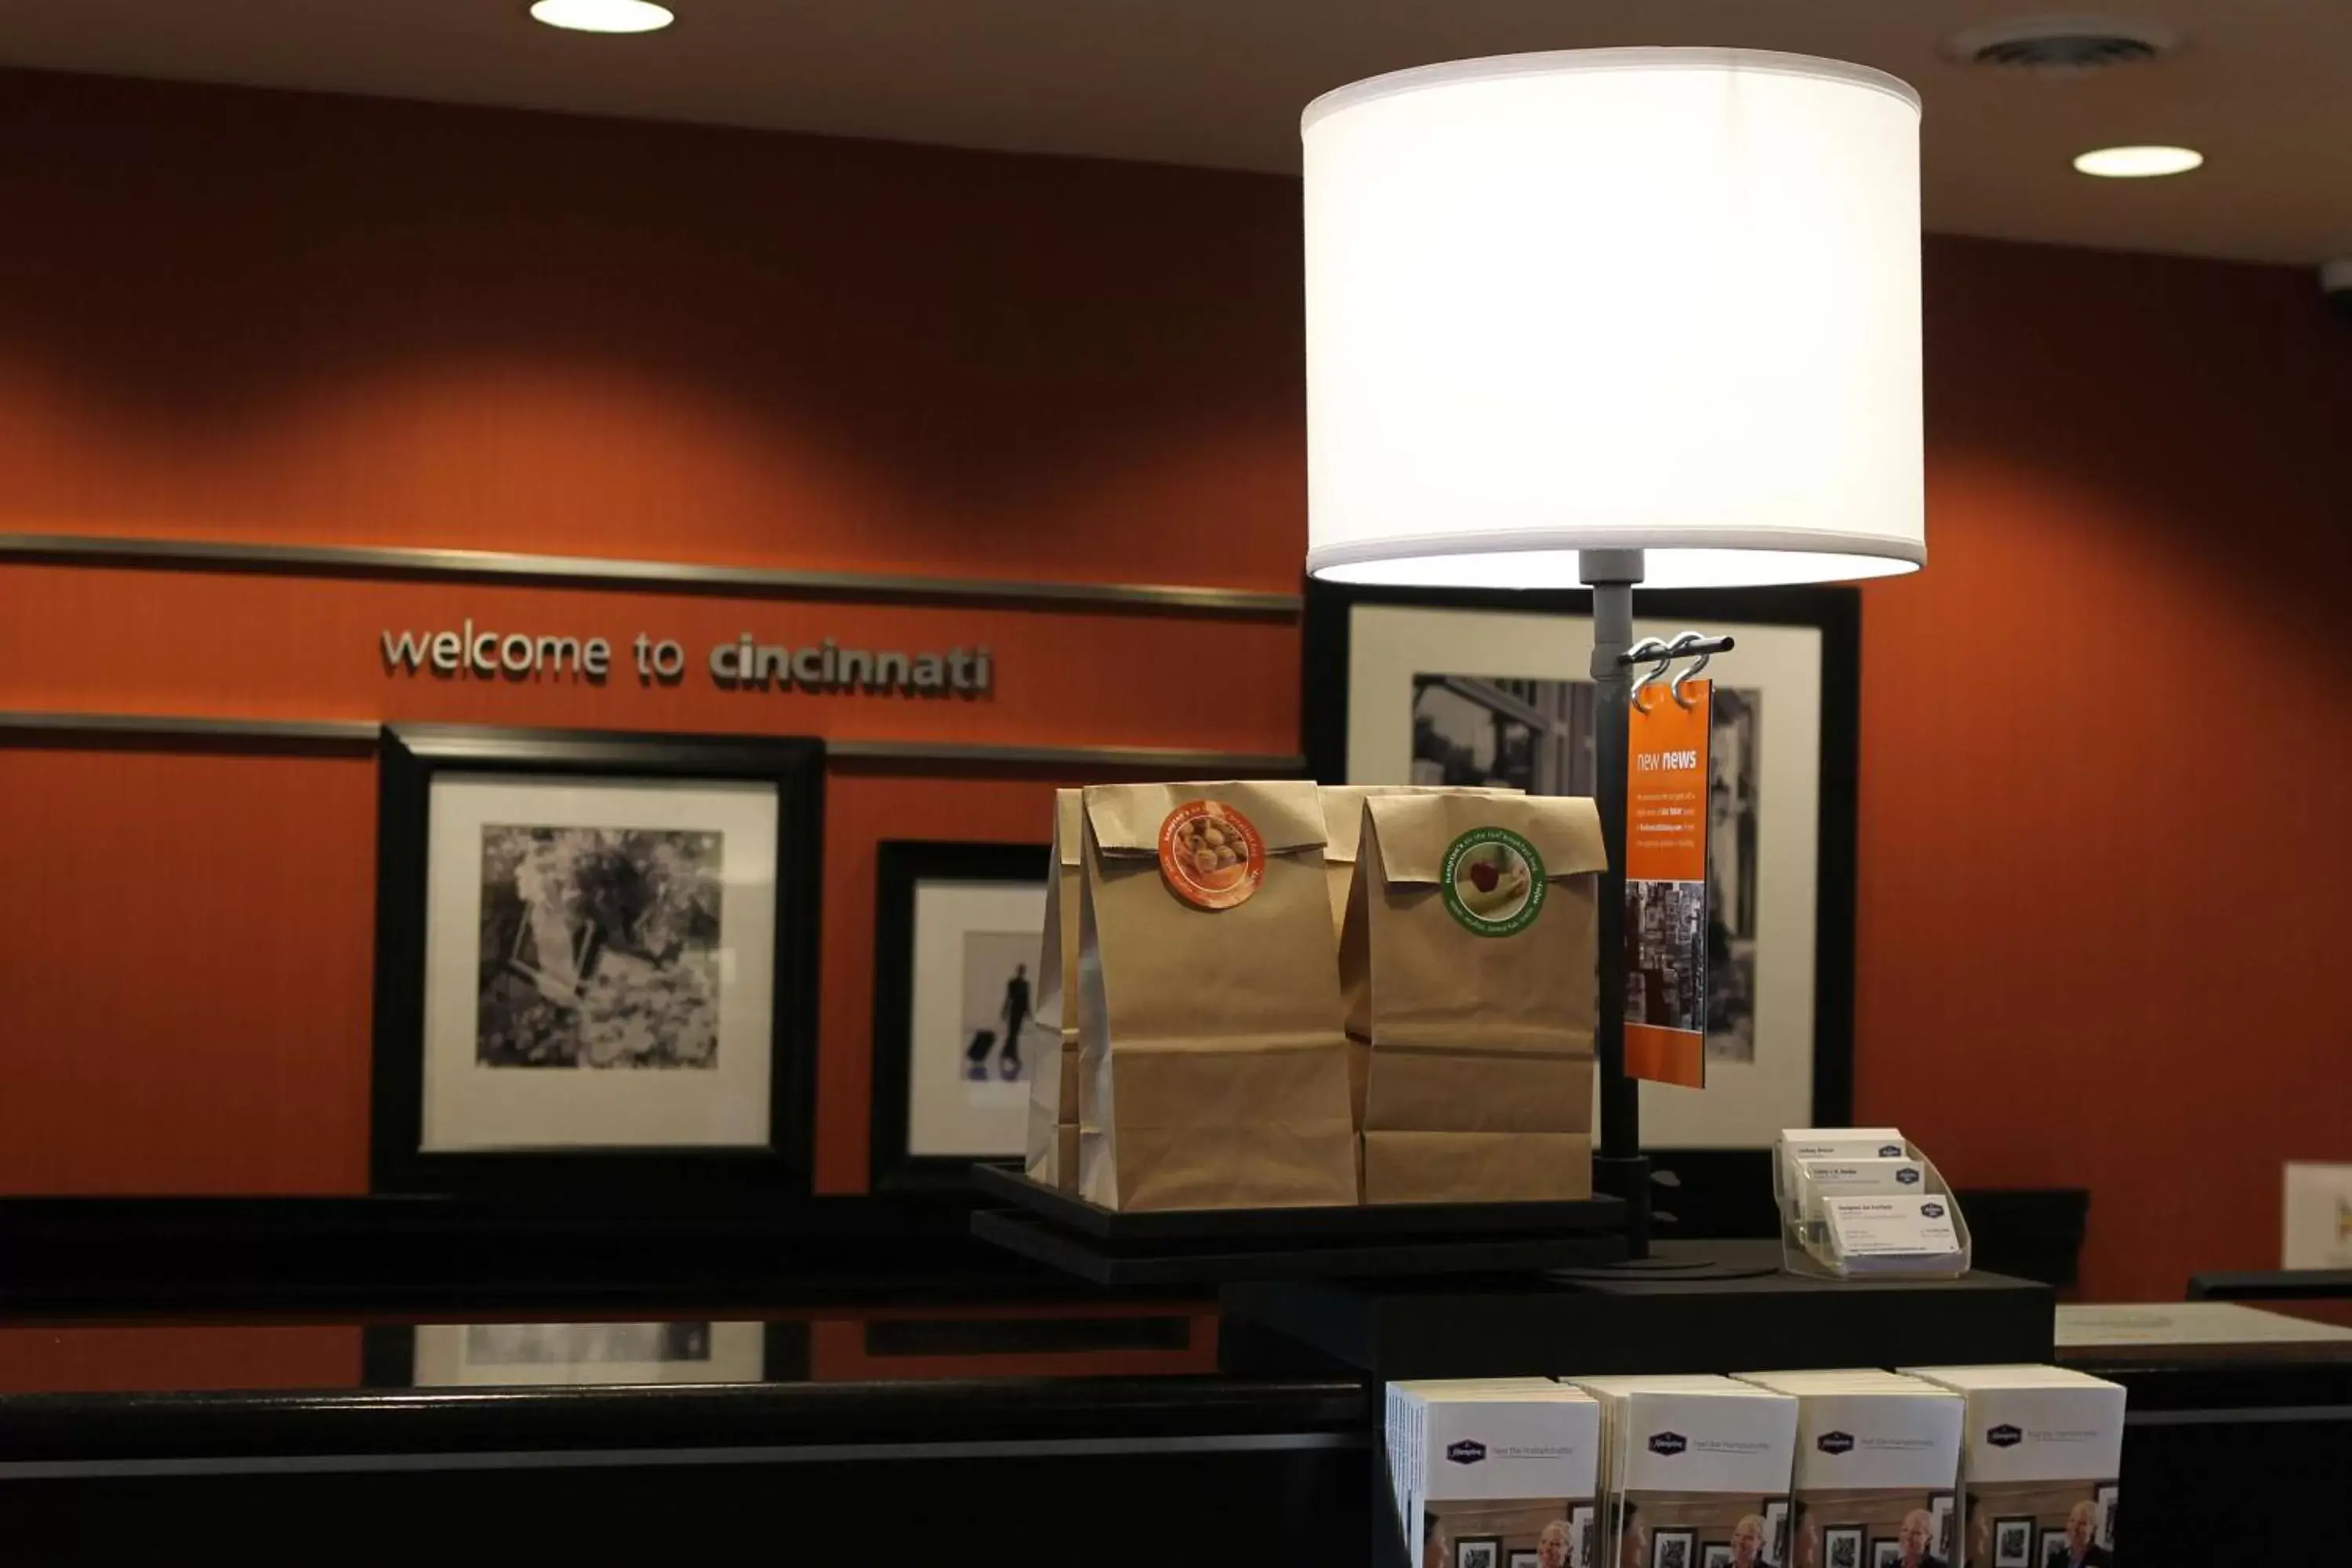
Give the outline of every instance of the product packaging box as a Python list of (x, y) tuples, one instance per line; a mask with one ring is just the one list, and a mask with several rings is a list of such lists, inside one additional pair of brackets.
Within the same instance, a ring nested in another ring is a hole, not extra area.
[(1801, 1563), (1870, 1568), (1888, 1562), (1909, 1568), (1950, 1568), (1961, 1537), (1958, 1477), (1964, 1403), (1955, 1392), (1913, 1376), (1866, 1369), (1742, 1373), (1740, 1379), (1798, 1399), (1798, 1419), (1790, 1503), (1784, 1510), (1768, 1510), (1769, 1561), (1777, 1565)]
[(2126, 1390), (2117, 1384), (2069, 1370), (2046, 1366), (1963, 1366), (1906, 1369), (1915, 1375), (1957, 1391), (1966, 1402), (1961, 1465), (1968, 1510), (1959, 1548), (1966, 1568), (2107, 1568), (2114, 1561)]
[(1570, 1380), (1601, 1403), (1605, 1565), (1637, 1563), (1643, 1568), (1758, 1568), (1771, 1562), (1776, 1531), (1787, 1522), (1799, 1405), (1796, 1398), (1745, 1382), (1714, 1375), (1574, 1378)]
[(1421, 1568), (1599, 1568), (1601, 1533), (1598, 1510), (1600, 1409), (1580, 1390), (1548, 1378), (1392, 1383), (1386, 1394), (1389, 1473), (1408, 1561)]
[(1590, 1197), (1596, 992), (1595, 883), (1606, 858), (1597, 811), (1591, 800), (1450, 793), (1367, 796), (1339, 953), (1349, 1034), (1368, 1047), (1361, 1125), (1364, 1201), (1368, 1203), (1559, 1200)]
[(1321, 805), (1311, 782), (1095, 785), (1083, 791), (1079, 980), (1079, 1190), (1089, 1202), (1123, 1210), (1352, 1205), (1358, 1183), (1345, 1044), (1333, 976), (1338, 960), (1328, 908)]
[(1034, 1181), (1068, 1190), (1077, 1185), (1078, 1074), (1080, 1049), (1077, 979), (1082, 850), (1082, 791), (1057, 789), (1034, 1016), (1039, 1030), (1058, 1037), (1058, 1053), (1038, 1062), (1031, 1077), (1024, 1171)]

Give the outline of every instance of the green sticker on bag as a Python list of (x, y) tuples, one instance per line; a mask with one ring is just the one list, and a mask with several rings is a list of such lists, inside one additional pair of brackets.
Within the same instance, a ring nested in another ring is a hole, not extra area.
[(1465, 832), (1448, 847), (1443, 865), (1443, 895), (1445, 907), (1461, 926), (1477, 935), (1500, 938), (1517, 934), (1534, 922), (1545, 900), (1547, 884), (1542, 859), (1531, 842), (1508, 829), (1488, 826)]

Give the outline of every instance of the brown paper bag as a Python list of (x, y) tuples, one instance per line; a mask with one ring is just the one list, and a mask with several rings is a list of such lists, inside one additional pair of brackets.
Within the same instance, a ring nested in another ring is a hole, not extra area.
[(1081, 1195), (1102, 1205), (1129, 1210), (1346, 1205), (1356, 1201), (1355, 1151), (1325, 881), (1322, 814), (1311, 783), (1259, 783), (1095, 786), (1085, 791), (1081, 891), (1079, 1143)]
[(1079, 1047), (1077, 984), (1079, 889), (1082, 840), (1080, 789), (1055, 790), (1055, 810), (1034, 1018), (1040, 1031), (1059, 1032), (1058, 1064), (1050, 1057), (1037, 1062), (1031, 1078), (1024, 1170), (1030, 1178), (1049, 1185), (1074, 1190), (1078, 1180), (1076, 1158)]
[(1369, 796), (1339, 955), (1349, 1035), (1368, 1047), (1361, 1152), (1365, 1202), (1515, 1201), (1590, 1196), (1593, 1034), (1597, 996), (1596, 875), (1606, 860), (1597, 811), (1591, 800), (1454, 794)]
[[(1343, 930), (1349, 896), (1357, 866), (1365, 798), (1374, 795), (1441, 793), (1518, 795), (1525, 792), (1505, 786), (1384, 785), (1344, 784), (1318, 786), (1326, 827), (1326, 872), (1335, 937)], [(1369, 1050), (1364, 1041), (1351, 1036), (1348, 1045), (1352, 1108), (1358, 1131), (1361, 1131)]]
[(1327, 840), (1325, 854), (1328, 886), (1335, 935), (1343, 928), (1348, 899), (1359, 855), (1363, 800), (1375, 795), (1448, 793), (1478, 795), (1518, 796), (1525, 793), (1511, 786), (1342, 784), (1318, 786), (1323, 808)]

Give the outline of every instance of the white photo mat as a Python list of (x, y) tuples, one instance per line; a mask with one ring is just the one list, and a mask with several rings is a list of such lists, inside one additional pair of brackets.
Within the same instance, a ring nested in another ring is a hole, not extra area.
[[(779, 792), (772, 783), (530, 777), (447, 772), (432, 779), (429, 804), (421, 1149), (426, 1152), (610, 1148), (765, 1148), (770, 1144), (772, 1034), (779, 830)], [(712, 1068), (668, 1070), (484, 1067), (478, 1060), (483, 832), (492, 825), (719, 833), (722, 837), (718, 1052)]]
[[(1005, 1082), (993, 1074), (975, 1082), (964, 1074), (967, 1040), (964, 963), (967, 932), (1033, 932), (1028, 960), (1033, 997), (1044, 923), (1045, 885), (923, 879), (914, 889), (910, 978), (908, 1151), (909, 1157), (1010, 1158), (1024, 1152), (1030, 1086), (1026, 1079)], [(1033, 1017), (1024, 1034), (1023, 1053), (1032, 1069), (1055, 1062), (1059, 1035), (1038, 1028)]]
[[(1641, 1087), (1642, 1142), (1658, 1149), (1767, 1146), (1782, 1129), (1811, 1124), (1823, 638), (1816, 626), (1708, 623), (1706, 631), (1736, 637), (1737, 649), (1717, 659), (1707, 673), (1724, 684), (1759, 692), (1763, 725), (1759, 754), (1758, 918), (1754, 1061), (1709, 1060), (1704, 1091), (1645, 1082)], [(1359, 604), (1350, 608), (1346, 777), (1352, 784), (1408, 783), (1412, 779), (1414, 677), (1424, 673), (1549, 680), (1589, 679), (1591, 624), (1586, 616)], [(1640, 619), (1637, 593), (1635, 637), (1673, 637), (1686, 626)]]

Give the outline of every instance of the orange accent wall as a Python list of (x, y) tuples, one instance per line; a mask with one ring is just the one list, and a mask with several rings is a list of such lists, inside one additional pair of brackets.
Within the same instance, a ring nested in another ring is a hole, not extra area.
[(0, 1393), (144, 1393), (356, 1387), (361, 1384), (362, 1330), (351, 1326), (145, 1326), (32, 1328), (0, 1330)]
[(2336, 634), (2352, 573), (2352, 329), (2328, 316), (2306, 271), (1938, 239), (1927, 254), (1929, 570), (1865, 589), (1856, 1068), (1859, 1115), (1900, 1123), (1963, 1184), (2084, 1185), (2094, 1193), (2082, 1289), (2092, 1300), (2177, 1300), (2191, 1271), (2278, 1267), (2283, 1160), (2352, 1160), (2352, 1038), (2338, 995), (2346, 887), (2352, 887), (2352, 655)]
[(0, 746), (0, 1192), (52, 1194), (352, 1193), (367, 1190), (375, 778), (370, 760)]
[(1276, 178), (532, 114), (0, 71), (0, 176), (10, 236), (0, 255), (0, 491), (7, 528), (509, 550), (971, 575), (1171, 582), (1287, 590), (1297, 582), (1304, 456), (1297, 186)]
[[(1294, 587), (1303, 542), (1304, 447), (1297, 186), (1282, 179), (294, 95), (0, 73), (0, 530), (467, 547), (958, 575)], [(2261, 674), (2249, 642), (2331, 623), (2352, 562), (2352, 342), (2298, 271), (1933, 238), (1927, 247), (1930, 570), (1866, 590), (1857, 1110), (1906, 1126), (1962, 1184), (2090, 1185), (2087, 1295), (2171, 1297), (2189, 1270), (2274, 1261), (2280, 1159), (2352, 1158), (2352, 1080), (2327, 982), (2352, 838), (2337, 819), (2352, 758), (2343, 652), (2320, 645)], [(1294, 626), (1151, 616), (808, 604), (627, 592), (0, 567), (0, 705), (1293, 751), (1298, 722)], [(364, 761), (0, 745), (0, 1192), (350, 1192), (364, 1186), (373, 781)], [(385, 676), (376, 633), (465, 618), (509, 629), (678, 637), (694, 658), (729, 635), (990, 642), (999, 689), (985, 700), (819, 698), (715, 691), (696, 664), (677, 689)], [(840, 765), (830, 777), (816, 1164), (824, 1191), (863, 1186), (874, 847), (883, 837), (1042, 838), (1050, 781)]]

